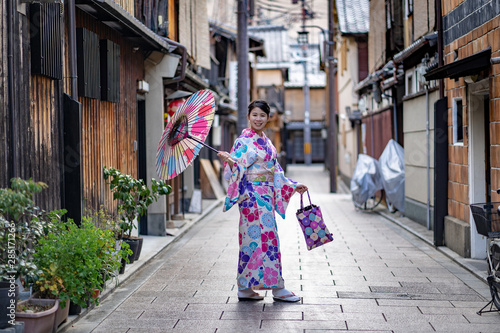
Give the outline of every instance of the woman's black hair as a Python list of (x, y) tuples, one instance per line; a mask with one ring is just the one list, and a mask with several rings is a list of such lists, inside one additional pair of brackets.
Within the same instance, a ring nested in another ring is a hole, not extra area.
[(262, 100), (256, 100), (252, 102), (251, 102), (248, 107), (248, 115), (250, 115), (251, 111), (256, 108), (259, 108), (266, 113), (269, 118), (270, 114), (270, 107), (268, 103), (266, 101)]

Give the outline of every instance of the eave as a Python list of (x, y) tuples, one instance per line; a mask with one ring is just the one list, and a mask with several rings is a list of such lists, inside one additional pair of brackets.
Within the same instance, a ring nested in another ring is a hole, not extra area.
[(486, 48), (488, 49), (478, 52), (471, 56), (458, 60), (457, 60), (452, 63), (431, 70), (427, 72), (424, 76), (428, 82), (429, 81), (439, 79), (449, 78), (454, 79), (471, 75), (477, 74), (481, 71), (490, 67), (491, 63), (490, 61), (491, 57), (491, 48)]
[(173, 44), (166, 38), (158, 35), (115, 2), (111, 0), (75, 0), (76, 7), (87, 13), (99, 21), (119, 32), (125, 38), (131, 41), (136, 46), (148, 51), (160, 51), (164, 53), (170, 53), (177, 49), (177, 45)]

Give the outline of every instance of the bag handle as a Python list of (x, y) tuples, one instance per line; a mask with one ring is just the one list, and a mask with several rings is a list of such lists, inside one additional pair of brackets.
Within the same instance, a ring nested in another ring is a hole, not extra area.
[[(303, 194), (302, 192), (300, 198), (301, 204), (300, 208), (301, 207), (302, 210), (304, 208), (303, 203)], [(309, 200), (310, 204), (312, 207), (312, 203), (310, 197), (308, 189), (307, 192), (306, 190)]]

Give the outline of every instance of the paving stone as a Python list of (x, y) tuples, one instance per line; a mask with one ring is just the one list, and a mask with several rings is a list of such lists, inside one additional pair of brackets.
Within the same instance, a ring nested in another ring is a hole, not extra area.
[(378, 313), (382, 314), (389, 313), (403, 313), (407, 314), (409, 313), (420, 314), (421, 312), (417, 306), (409, 307), (411, 306), (399, 307), (381, 306), (369, 304), (368, 303), (364, 304), (348, 304), (342, 303), (341, 307), (343, 313), (356, 313), (360, 314), (371, 313)]
[(401, 292), (403, 293), (379, 293), (371, 292), (373, 293), (350, 292), (338, 292), (339, 298), (365, 298), (388, 299), (409, 299), (416, 300), (414, 299), (429, 300), (445, 300), (452, 301), (450, 300), (471, 301), (477, 301), (483, 299), (479, 295), (475, 295), (449, 294), (448, 295), (442, 294), (424, 294)]
[(407, 307), (418, 306), (423, 306), (444, 307), (454, 307), (451, 301), (428, 300), (415, 300), (407, 299), (409, 300), (393, 299), (377, 299), (376, 303), (382, 306), (389, 306), (393, 307), (395, 306), (400, 307), (409, 306)]
[[(238, 331), (234, 331), (234, 329), (230, 328), (231, 329), (223, 328), (217, 328), (217, 331), (214, 333), (233, 333), (237, 332), (246, 333), (284, 333), (283, 329), (279, 328), (267, 329), (265, 331), (259, 328), (247, 327), (246, 327), (243, 332), (242, 330)], [(301, 331), (298, 332), (302, 333)]]
[(282, 332), (301, 332), (298, 330), (311, 329), (347, 329), (346, 322), (341, 320), (337, 321), (328, 320), (322, 321), (297, 321), (289, 320), (285, 321), (275, 320), (263, 320), (262, 322), (261, 329), (265, 332), (270, 329), (277, 329), (281, 328)]
[(142, 313), (139, 318), (142, 320), (150, 319), (180, 319), (197, 320), (201, 319), (212, 320), (217, 320), (221, 318), (223, 311), (219, 310), (205, 311), (164, 311), (153, 309), (147, 310)]
[(218, 304), (202, 304), (198, 303), (194, 304), (190, 304), (186, 307), (185, 311), (192, 311), (199, 312), (219, 310), (222, 311), (229, 311), (260, 312), (264, 311), (264, 302), (238, 302), (240, 303)]
[(296, 303), (274, 302), (269, 304), (265, 304), (264, 308), (264, 312), (276, 312), (274, 311), (285, 312), (289, 311), (292, 312), (301, 312), (305, 313), (309, 311), (322, 311), (320, 310), (331, 312), (336, 312), (341, 313), (341, 306), (338, 304), (333, 304), (319, 305)]
[(349, 322), (350, 320), (357, 319), (363, 320), (369, 322), (385, 322), (385, 319), (381, 313), (367, 313), (362, 316), (359, 315), (359, 313), (343, 313), (323, 311), (315, 311), (313, 312), (304, 312), (304, 320), (309, 321), (320, 321), (324, 320), (345, 321)]
[(468, 323), (467, 319), (463, 315), (457, 314), (444, 315), (440, 314), (429, 314), (431, 315), (423, 314), (407, 314), (403, 313), (395, 314), (390, 312), (385, 314), (385, 318), (389, 324), (399, 326), (413, 324), (420, 324), (437, 322), (461, 324), (460, 323), (464, 324)]
[(478, 310), (485, 306), (489, 301), (478, 301), (474, 302), (468, 301), (450, 301), (451, 304), (455, 307), (459, 308), (463, 307), (467, 308), (476, 309)]
[(477, 310), (472, 308), (442, 307), (423, 306), (419, 306), (418, 308), (422, 314), (431, 315), (433, 314), (438, 315), (450, 315), (448, 314), (457, 315), (463, 315), (467, 317), (468, 319), (467, 315), (471, 315), (472, 314), (476, 316), (477, 316), (476, 311), (477, 313)]
[(199, 328), (209, 328), (220, 329), (218, 328), (233, 329), (235, 333), (240, 331), (242, 327), (249, 328), (257, 328), (261, 327), (261, 320), (184, 320), (180, 319), (175, 326), (175, 329), (182, 330), (189, 329), (193, 332), (197, 332)]
[[(72, 332), (79, 333), (87, 333), (91, 331), (97, 333), (123, 333), (130, 332), (130, 328), (112, 328), (103, 326), (99, 326), (95, 329), (95, 324), (89, 324), (87, 325), (78, 325), (78, 328), (72, 329)], [(148, 331), (150, 331), (149, 328)]]
[(305, 328), (304, 333), (333, 333), (331, 332), (340, 333), (350, 333), (354, 332), (354, 333), (358, 332), (367, 333), (391, 333), (394, 331), (390, 330), (350, 330), (352, 329), (346, 330), (342, 330), (322, 329), (306, 329)]
[(152, 319), (148, 319), (142, 320), (133, 318), (125, 319), (113, 319), (109, 318), (111, 319), (107, 319), (100, 324), (99, 327), (106, 328), (111, 328), (115, 329), (124, 328), (141, 328), (139, 329), (148, 328), (155, 328), (159, 329), (166, 328), (164, 329), (173, 328), (179, 319), (157, 319), (159, 318)]
[[(144, 329), (131, 328), (125, 332), (130, 333), (192, 333), (194, 332), (190, 329), (178, 329), (177, 328), (169, 329), (165, 328), (159, 329), (152, 328)], [(214, 333), (218, 332), (218, 330), (213, 328), (197, 328), (196, 333)], [(104, 331), (101, 332), (105, 333)]]
[(285, 311), (263, 312), (229, 311), (224, 311), (222, 315), (221, 320), (235, 320), (233, 319), (244, 320), (246, 319), (251, 320), (262, 320), (266, 319), (273, 320), (303, 320), (303, 313), (299, 311)]
[(486, 333), (499, 333), (499, 323), (493, 324), (469, 324), (450, 322), (445, 322), (437, 321), (431, 323), (433, 328), (438, 332), (442, 332), (465, 333), (477, 332)]
[(437, 294), (442, 293), (438, 289), (430, 285), (425, 286), (424, 284), (419, 286), (404, 286), (398, 287), (376, 286), (370, 286), (370, 291), (377, 293), (407, 293), (414, 294), (412, 293), (421, 294)]
[(302, 291), (300, 291), (301, 295), (308, 295), (303, 293), (308, 291), (316, 292), (329, 295), (336, 292), (341, 291), (359, 291), (363, 292), (363, 291), (367, 292), (371, 291), (368, 284), (358, 285), (352, 284), (354, 285), (337, 285), (321, 286), (313, 285), (315, 286), (310, 286), (306, 284), (302, 284)]

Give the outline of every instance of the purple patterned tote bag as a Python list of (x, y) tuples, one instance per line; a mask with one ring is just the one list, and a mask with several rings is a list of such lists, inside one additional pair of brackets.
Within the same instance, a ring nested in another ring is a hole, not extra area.
[(307, 247), (309, 251), (315, 248), (332, 241), (333, 237), (324, 223), (322, 214), (319, 206), (312, 204), (309, 193), (307, 190), (307, 194), (309, 199), (310, 205), (305, 207), (303, 205), (303, 197), (301, 193), (301, 205), (299, 210), (298, 208), (296, 215), (304, 235)]

